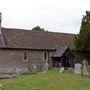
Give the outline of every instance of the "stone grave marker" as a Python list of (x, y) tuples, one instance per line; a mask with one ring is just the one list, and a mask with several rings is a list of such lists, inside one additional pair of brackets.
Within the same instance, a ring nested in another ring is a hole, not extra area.
[(64, 67), (61, 67), (59, 71), (59, 72), (63, 73), (64, 71)]
[(82, 65), (80, 63), (76, 63), (75, 65), (75, 69), (74, 73), (79, 74), (81, 74), (81, 69)]
[(70, 73), (74, 73), (74, 68), (70, 67), (68, 69), (69, 74)]
[(89, 73), (87, 69), (88, 65), (87, 66), (88, 62), (84, 59), (82, 65), (82, 76), (90, 76)]
[(0, 90), (4, 90), (1, 88), (3, 87), (1, 83), (0, 85)]
[(32, 73), (35, 74), (36, 74), (37, 70), (37, 68), (36, 64), (32, 64)]
[(48, 71), (49, 66), (48, 62), (45, 62), (43, 69), (43, 73), (47, 73)]

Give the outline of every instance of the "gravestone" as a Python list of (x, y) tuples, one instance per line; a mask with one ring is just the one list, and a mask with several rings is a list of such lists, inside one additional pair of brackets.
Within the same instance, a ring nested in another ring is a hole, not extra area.
[(82, 65), (82, 76), (89, 76), (89, 73), (87, 69), (88, 64), (87, 66), (88, 62), (84, 59)]
[(59, 68), (63, 67), (62, 66), (62, 65), (59, 61)]
[(47, 73), (48, 71), (49, 66), (48, 62), (45, 62), (43, 69), (43, 73)]
[(75, 65), (75, 69), (74, 73), (79, 74), (81, 74), (81, 69), (82, 65), (80, 63), (76, 63)]
[(32, 73), (35, 74), (36, 74), (37, 70), (37, 68), (36, 64), (32, 64)]
[(4, 90), (2, 88), (2, 84), (0, 84), (0, 90)]
[(69, 74), (70, 73), (74, 73), (74, 68), (70, 67), (68, 69)]
[(59, 71), (59, 72), (63, 73), (64, 71), (64, 67), (61, 67)]

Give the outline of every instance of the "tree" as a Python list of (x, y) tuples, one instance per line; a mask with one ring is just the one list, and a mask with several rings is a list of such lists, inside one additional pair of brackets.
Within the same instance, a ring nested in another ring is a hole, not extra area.
[(76, 50), (79, 51), (86, 51), (90, 50), (90, 11), (86, 11), (86, 15), (84, 16), (83, 16), (80, 30), (79, 34), (75, 37), (75, 42)]
[(45, 31), (44, 28), (40, 28), (40, 26), (37, 26), (33, 28), (32, 31)]

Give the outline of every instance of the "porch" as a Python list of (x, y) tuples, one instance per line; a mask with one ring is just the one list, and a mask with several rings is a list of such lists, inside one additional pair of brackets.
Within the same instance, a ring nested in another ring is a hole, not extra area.
[(74, 66), (73, 61), (73, 56), (72, 52), (69, 47), (61, 47), (58, 49), (57, 50), (53, 56), (52, 57), (52, 61), (53, 67), (57, 68), (64, 67), (64, 68), (73, 67)]

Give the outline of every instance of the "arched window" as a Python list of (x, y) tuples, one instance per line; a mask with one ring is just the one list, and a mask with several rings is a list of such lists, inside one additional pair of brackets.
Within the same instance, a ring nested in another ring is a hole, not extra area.
[(27, 52), (24, 52), (23, 55), (23, 61), (27, 62), (28, 61)]
[(45, 52), (44, 52), (44, 57), (45, 61), (47, 57), (47, 53)]
[(24, 52), (24, 60), (27, 60), (27, 54), (28, 53)]

